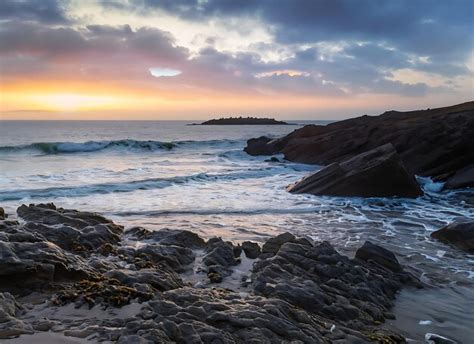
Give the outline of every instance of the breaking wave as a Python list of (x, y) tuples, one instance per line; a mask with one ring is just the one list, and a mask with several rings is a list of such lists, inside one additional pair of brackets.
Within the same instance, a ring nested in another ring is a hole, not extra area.
[(236, 143), (240, 141), (227, 140), (191, 141), (193, 140), (182, 141), (166, 142), (150, 140), (144, 140), (122, 139), (123, 140), (99, 141), (75, 142), (39, 142), (26, 145), (12, 146), (0, 146), (0, 153), (35, 152), (39, 152), (45, 154), (66, 154), (86, 152), (93, 152), (111, 149), (142, 150), (145, 151), (168, 150), (183, 146), (194, 147), (211, 146), (226, 143)]

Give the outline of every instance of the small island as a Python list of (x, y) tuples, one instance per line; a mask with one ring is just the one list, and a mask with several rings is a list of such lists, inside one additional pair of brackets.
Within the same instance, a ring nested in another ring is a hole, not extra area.
[(288, 125), (290, 124), (283, 121), (279, 121), (272, 118), (267, 118), (247, 117), (238, 117), (231, 117), (208, 120), (200, 124), (203, 125)]

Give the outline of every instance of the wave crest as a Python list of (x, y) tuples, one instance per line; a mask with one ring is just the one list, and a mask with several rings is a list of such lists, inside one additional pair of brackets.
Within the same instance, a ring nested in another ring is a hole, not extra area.
[(161, 150), (170, 150), (179, 146), (186, 145), (203, 145), (201, 144), (212, 145), (224, 142), (232, 143), (237, 141), (227, 140), (191, 141), (161, 142), (163, 141), (145, 140), (121, 139), (122, 140), (100, 141), (74, 142), (39, 142), (26, 145), (12, 146), (0, 146), (0, 153), (10, 153), (34, 151), (43, 153), (44, 154), (66, 154), (86, 152), (94, 152), (109, 149), (125, 149), (150, 151)]

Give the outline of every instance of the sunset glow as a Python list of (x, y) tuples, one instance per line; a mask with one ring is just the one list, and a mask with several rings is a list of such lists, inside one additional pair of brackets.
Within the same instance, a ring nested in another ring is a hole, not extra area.
[[(297, 26), (293, 25), (291, 2), (279, 8), (267, 9), (265, 3), (245, 7), (239, 12), (225, 13), (219, 4), (204, 3), (196, 5), (193, 16), (191, 3), (183, 7), (122, 3), (118, 7), (98, 1), (79, 2), (70, 0), (42, 12), (35, 7), (28, 8), (28, 14), (4, 14), (0, 31), (0, 89), (0, 115), (2, 119), (45, 119), (64, 118), (77, 119), (86, 118), (175, 119), (208, 118), (217, 113), (237, 112), (246, 115), (269, 115), (280, 118), (342, 118), (366, 113), (375, 114), (387, 108), (410, 109), (437, 106), (469, 100), (473, 93), (473, 48), (468, 36), (458, 32), (472, 32), (473, 24), (468, 20), (451, 20), (437, 11), (414, 5), (412, 11), (423, 11), (425, 19), (420, 21), (417, 16), (406, 16), (407, 10), (392, 9), (394, 20), (404, 21), (399, 30), (382, 37), (366, 27), (379, 25), (378, 9), (364, 13), (352, 3), (350, 11), (366, 17), (360, 22), (328, 31), (331, 24), (315, 17)], [(405, 40), (404, 26), (410, 27), (412, 39), (409, 45)], [(433, 42), (428, 46), (422, 45), (427, 41)], [(449, 42), (450, 50), (443, 48)]]

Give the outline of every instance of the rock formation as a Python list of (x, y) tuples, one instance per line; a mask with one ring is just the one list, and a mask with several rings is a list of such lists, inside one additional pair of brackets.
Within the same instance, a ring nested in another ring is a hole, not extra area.
[(308, 125), (293, 132), (282, 138), (265, 142), (261, 140), (249, 140), (245, 151), (252, 155), (268, 155), (283, 153), (286, 160), (310, 164), (325, 165), (346, 160), (354, 156), (388, 143), (393, 144), (410, 174), (432, 177), (437, 180), (446, 182), (446, 188), (474, 187), (473, 163), (474, 159), (474, 101), (461, 104), (442, 108), (406, 112), (390, 111), (378, 116), (363, 116), (333, 123), (325, 126), (317, 125)]

